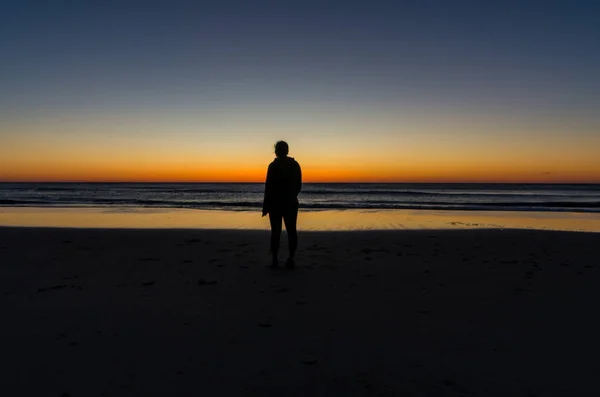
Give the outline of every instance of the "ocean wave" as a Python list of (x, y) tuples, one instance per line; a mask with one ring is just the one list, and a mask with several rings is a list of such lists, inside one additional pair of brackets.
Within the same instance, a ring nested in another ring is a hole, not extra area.
[[(388, 210), (399, 209), (422, 210), (461, 210), (474, 211), (478, 210), (507, 211), (540, 211), (563, 212), (600, 212), (600, 201), (586, 202), (494, 202), (475, 203), (471, 202), (466, 203), (450, 202), (418, 202), (410, 203), (379, 200), (371, 201), (341, 202), (301, 202), (300, 208), (307, 210)], [(129, 207), (140, 208), (205, 209), (240, 210), (259, 210), (262, 206), (262, 201), (182, 201), (135, 199), (54, 200), (34, 200), (0, 199), (0, 207), (54, 207), (69, 208), (94, 207), (107, 208)]]
[[(385, 196), (450, 197), (454, 198), (467, 197), (556, 197), (570, 198), (576, 195), (594, 197), (600, 197), (600, 185), (548, 185), (482, 184), (472, 185), (456, 184), (325, 184), (305, 183), (301, 192), (305, 195), (325, 196), (330, 195), (353, 196), (359, 197), (364, 196), (381, 195)], [(0, 192), (7, 194), (14, 192), (24, 192), (56, 194), (62, 197), (62, 193), (85, 194), (97, 194), (130, 193), (140, 195), (145, 194), (202, 195), (219, 194), (223, 195), (232, 194), (261, 194), (264, 187), (263, 183), (239, 184), (231, 184), (205, 183), (193, 184), (162, 183), (152, 184), (130, 183), (64, 183), (48, 184), (26, 183), (0, 183)]]
[[(566, 198), (573, 197), (573, 194), (534, 191), (530, 192), (520, 192), (508, 191), (504, 192), (498, 191), (483, 192), (443, 191), (407, 190), (358, 190), (354, 191), (339, 189), (341, 190), (318, 190), (304, 189), (301, 194), (308, 195), (327, 195), (370, 196), (403, 196), (436, 197), (450, 197), (454, 199), (463, 197), (468, 198), (486, 198), (490, 199), (495, 198), (518, 197), (525, 198), (543, 198), (547, 197)], [(600, 192), (595, 191), (591, 192), (586, 192), (583, 196), (600, 197)]]

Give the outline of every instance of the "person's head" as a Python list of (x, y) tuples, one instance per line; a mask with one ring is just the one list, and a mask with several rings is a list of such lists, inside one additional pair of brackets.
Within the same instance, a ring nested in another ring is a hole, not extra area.
[(289, 148), (288, 144), (284, 141), (278, 141), (275, 145), (275, 153), (277, 157), (283, 157), (287, 156), (289, 152)]

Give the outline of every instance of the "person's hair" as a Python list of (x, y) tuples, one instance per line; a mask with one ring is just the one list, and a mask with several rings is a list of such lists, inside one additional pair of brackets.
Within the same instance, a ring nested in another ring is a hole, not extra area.
[(284, 141), (278, 141), (275, 145), (275, 153), (277, 157), (282, 157), (286, 156), (289, 152), (289, 148), (288, 144)]

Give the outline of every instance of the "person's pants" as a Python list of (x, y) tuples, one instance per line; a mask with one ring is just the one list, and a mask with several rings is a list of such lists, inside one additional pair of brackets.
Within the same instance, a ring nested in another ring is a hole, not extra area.
[(282, 227), (282, 221), (283, 219), (288, 236), (289, 250), (290, 258), (294, 257), (297, 247), (298, 241), (296, 225), (297, 225), (298, 207), (293, 207), (277, 211), (272, 211), (269, 213), (269, 217), (271, 228), (271, 251), (273, 256), (276, 257), (278, 252)]

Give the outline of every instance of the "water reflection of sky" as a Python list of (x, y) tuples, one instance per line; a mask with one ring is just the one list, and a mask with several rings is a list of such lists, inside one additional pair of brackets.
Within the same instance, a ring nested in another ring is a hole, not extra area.
[[(600, 232), (600, 214), (580, 213), (524, 212), (447, 211), (383, 210), (342, 210), (332, 211), (300, 212), (298, 224), (299, 230), (312, 230), (316, 231), (339, 230), (446, 229), (487, 228), (518, 228)], [(269, 229), (268, 219), (253, 211), (220, 211), (175, 209), (105, 208), (6, 208), (0, 208), (0, 226), (57, 227), (120, 228), (193, 228), (216, 229), (252, 229), (265, 230)]]

